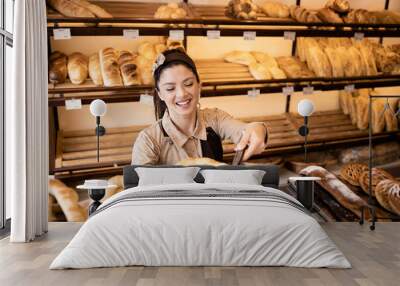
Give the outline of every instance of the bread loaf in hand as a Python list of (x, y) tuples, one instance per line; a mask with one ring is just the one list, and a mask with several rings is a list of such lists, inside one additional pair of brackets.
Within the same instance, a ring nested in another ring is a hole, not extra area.
[(49, 82), (55, 84), (57, 84), (64, 83), (67, 77), (68, 72), (67, 69), (67, 56), (61, 52), (55, 51), (50, 55), (49, 62)]
[(68, 71), (68, 75), (70, 79), (73, 84), (80, 84), (84, 82), (87, 79), (88, 75), (88, 58), (84, 55), (80, 53), (77, 52), (72, 54), (68, 57), (68, 66), (67, 64)]
[(103, 80), (101, 71), (99, 54), (97, 52), (89, 57), (89, 75), (93, 82), (96, 86), (103, 86)]
[(131, 53), (127, 51), (122, 51), (120, 54), (118, 62), (120, 67), (120, 69), (124, 84), (126, 86), (138, 85), (139, 83), (138, 77), (137, 74), (137, 66), (135, 63), (135, 59), (132, 53)]
[(116, 50), (112, 48), (106, 48), (99, 51), (100, 65), (103, 79), (105, 87), (122, 86), (123, 84), (118, 63), (118, 54)]
[(70, 0), (47, 0), (47, 3), (54, 9), (63, 15), (69, 17), (76, 17), (91, 18), (95, 18), (95, 15), (86, 8)]

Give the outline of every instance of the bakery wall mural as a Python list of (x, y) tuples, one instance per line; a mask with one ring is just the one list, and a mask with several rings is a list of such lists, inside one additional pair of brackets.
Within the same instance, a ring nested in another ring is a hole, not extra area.
[[(390, 25), (400, 24), (400, 3), (396, 1), (371, 1), (309, 0), (253, 1), (249, 0), (213, 1), (80, 1), (47, 0), (49, 40), (49, 130), (50, 138), (49, 221), (83, 221), (87, 219), (89, 206), (93, 201), (85, 191), (76, 187), (89, 179), (106, 179), (112, 187), (107, 188), (102, 201), (124, 190), (122, 168), (133, 163), (133, 147), (142, 132), (157, 122), (154, 99), (159, 79), (155, 75), (156, 70), (173, 57), (198, 74), (201, 93), (197, 108), (203, 112), (217, 109), (219, 116), (227, 116), (227, 130), (233, 130), (238, 121), (247, 126), (255, 124), (254, 134), (265, 139), (266, 145), (252, 153), (251, 157), (239, 162), (244, 165), (274, 164), (280, 167), (280, 189), (296, 197), (288, 177), (305, 175), (322, 178), (315, 184), (314, 213), (324, 221), (354, 221), (373, 218), (369, 204), (375, 204), (377, 221), (397, 221), (400, 214), (400, 172), (397, 164), (400, 154), (399, 135), (399, 106), (400, 40)], [(222, 137), (221, 157), (209, 159), (190, 156), (180, 164), (231, 165), (235, 158), (238, 141), (234, 135)], [(104, 113), (97, 119), (91, 104), (96, 98), (105, 102)], [(305, 117), (299, 107), (306, 100), (313, 107)], [(178, 102), (179, 108), (184, 109), (185, 102)], [(158, 89), (162, 101), (162, 87)]]

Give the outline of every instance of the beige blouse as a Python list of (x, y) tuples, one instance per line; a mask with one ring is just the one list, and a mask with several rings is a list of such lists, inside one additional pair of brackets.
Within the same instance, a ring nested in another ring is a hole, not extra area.
[(220, 136), (222, 140), (226, 139), (230, 139), (236, 144), (239, 142), (242, 135), (242, 132), (247, 124), (235, 119), (227, 113), (216, 108), (206, 108), (198, 111), (197, 120), (193, 136), (188, 136), (182, 133), (175, 125), (172, 121), (167, 110), (161, 120), (163, 128), (169, 137), (165, 137), (160, 125), (160, 120), (140, 132), (134, 144), (132, 154), (132, 165), (139, 165), (149, 164), (153, 165), (162, 164), (175, 164), (181, 160), (189, 158), (195, 158), (202, 157), (201, 143), (200, 140), (207, 140), (206, 128), (210, 127)]

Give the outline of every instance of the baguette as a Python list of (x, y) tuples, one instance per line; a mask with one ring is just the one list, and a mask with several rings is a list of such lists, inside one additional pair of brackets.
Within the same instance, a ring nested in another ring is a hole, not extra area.
[(101, 71), (104, 83), (104, 85), (108, 87), (117, 86), (122, 86), (123, 84), (121, 76), (117, 59), (118, 59), (118, 55), (116, 51), (112, 48), (106, 48), (99, 51), (99, 55)]
[(67, 67), (67, 56), (61, 52), (55, 51), (50, 55), (49, 62), (49, 82), (55, 84), (57, 84), (64, 83), (67, 77), (68, 72)]
[[(321, 180), (316, 182), (335, 198), (341, 205), (349, 210), (355, 214), (359, 217), (361, 217), (361, 213), (363, 208), (367, 207), (367, 203), (357, 195), (345, 184), (339, 180), (336, 176), (325, 169), (319, 166), (310, 166), (300, 171), (300, 175), (311, 176), (321, 177)], [(367, 220), (369, 214), (365, 213)]]
[(54, 196), (63, 211), (67, 221), (72, 222), (79, 222), (87, 220), (87, 215), (83, 209), (79, 206), (78, 201), (79, 197), (77, 193), (74, 189), (68, 187), (60, 181), (56, 179), (49, 179), (49, 190), (50, 194)]
[(118, 62), (120, 69), (120, 70), (125, 87), (126, 86), (138, 85), (139, 81), (137, 77), (137, 65), (135, 64), (134, 57), (131, 53), (126, 51), (122, 51), (119, 58)]
[(97, 53), (92, 55), (89, 58), (89, 75), (93, 82), (96, 86), (103, 86), (103, 80), (101, 72), (99, 54)]
[(80, 53), (72, 53), (68, 58), (68, 62), (67, 66), (68, 70), (68, 75), (70, 79), (73, 84), (80, 84), (84, 82), (87, 79), (88, 75), (88, 58), (84, 55)]
[(81, 6), (81, 5), (76, 4), (74, 1), (70, 0), (47, 0), (47, 3), (54, 9), (63, 15), (69, 17), (76, 17), (91, 18), (95, 18), (95, 15), (86, 8)]

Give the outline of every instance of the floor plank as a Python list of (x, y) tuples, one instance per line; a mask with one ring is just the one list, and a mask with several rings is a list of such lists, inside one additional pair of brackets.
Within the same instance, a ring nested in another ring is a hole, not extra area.
[(286, 285), (300, 285), (309, 286), (320, 285), (391, 286), (398, 285), (398, 274), (400, 270), (400, 237), (399, 224), (394, 222), (378, 223), (375, 231), (370, 231), (367, 225), (361, 226), (356, 223), (322, 223), (321, 225), (346, 256), (352, 264), (353, 269), (315, 269), (280, 267), (145, 267), (141, 266), (77, 270), (49, 270), (48, 267), (57, 254), (62, 250), (80, 228), (81, 223), (57, 223), (49, 223), (49, 233), (28, 244), (10, 243), (8, 238), (0, 240), (0, 285), (4, 286), (13, 285), (64, 285), (68, 286), (75, 285), (106, 285), (169, 286), (189, 285), (202, 286), (216, 285), (243, 286)]

